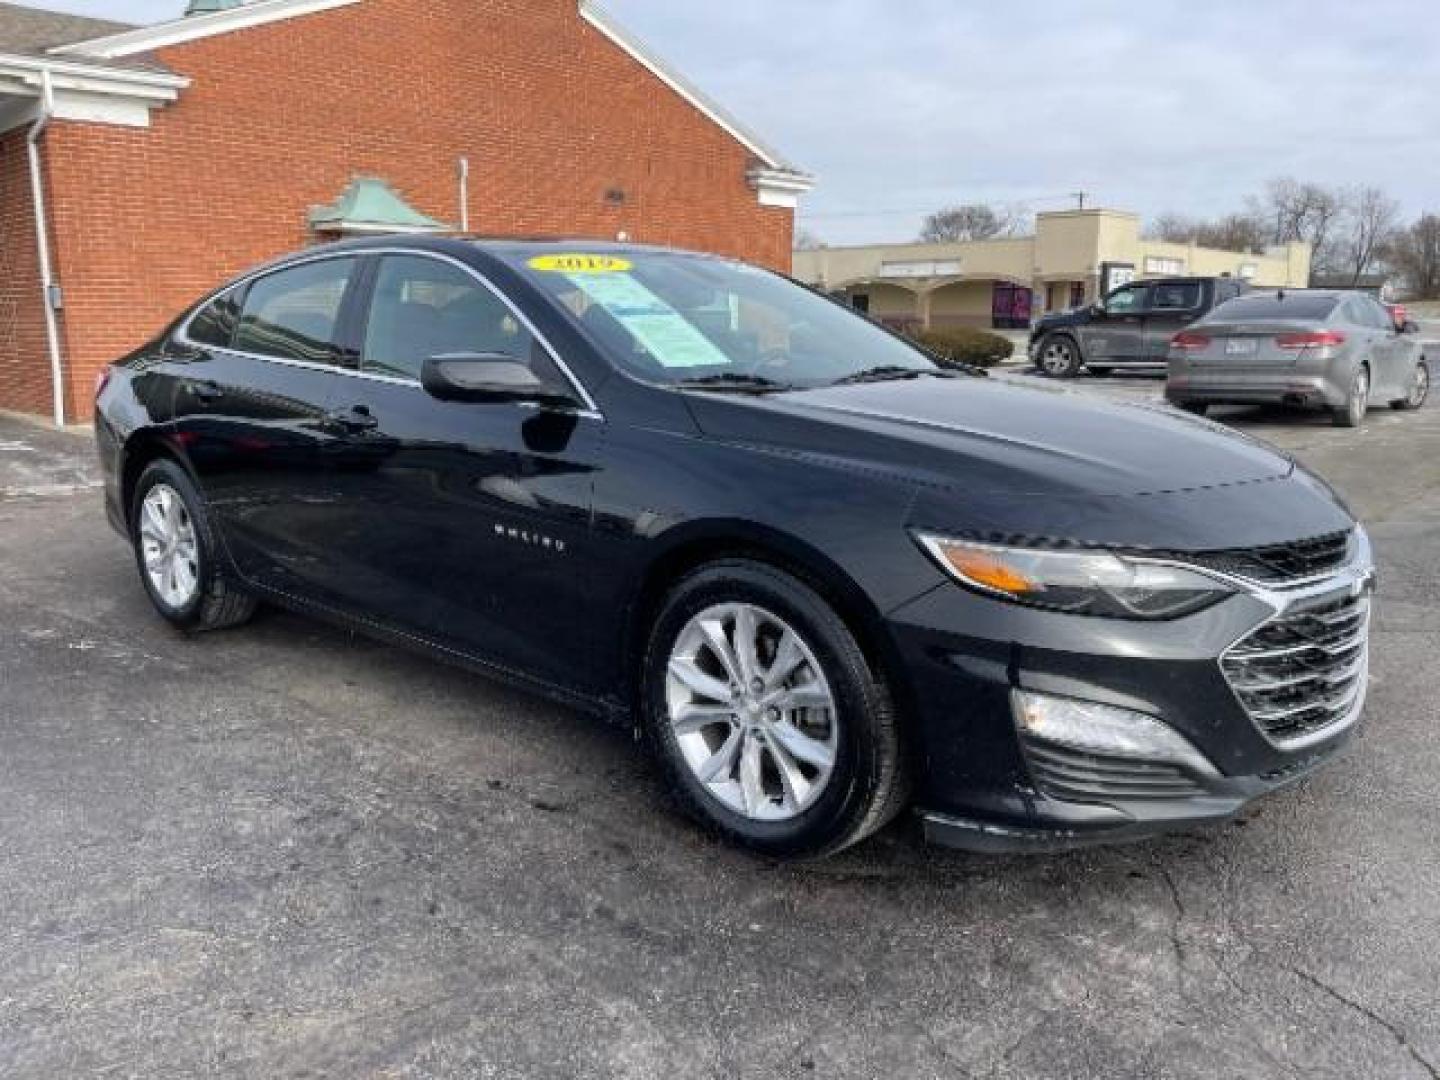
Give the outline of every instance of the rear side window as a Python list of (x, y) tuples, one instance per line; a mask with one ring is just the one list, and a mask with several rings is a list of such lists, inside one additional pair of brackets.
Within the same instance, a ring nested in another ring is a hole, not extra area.
[(535, 339), (503, 301), (470, 274), (451, 263), (428, 257), (395, 255), (382, 258), (376, 279), (365, 334), (360, 370), (419, 380), (424, 362), (431, 357), (467, 353), (504, 354), (529, 365), (543, 382), (559, 382), (560, 375)]
[(1156, 285), (1153, 290), (1152, 308), (1156, 310), (1189, 310), (1198, 308), (1201, 304), (1202, 296), (1202, 285), (1196, 281), (1184, 283), (1167, 283)]
[(274, 272), (256, 280), (247, 291), (235, 341), (236, 349), (265, 356), (317, 363), (336, 363), (339, 351), (336, 335), (343, 301), (355, 268), (355, 259), (347, 258), (320, 261)]
[(196, 344), (218, 347), (230, 347), (238, 319), (238, 308), (233, 291), (210, 302), (194, 316), (185, 332), (186, 336)]
[(1293, 292), (1283, 294), (1271, 293), (1246, 295), (1226, 302), (1215, 309), (1211, 316), (1211, 321), (1251, 322), (1309, 320), (1324, 320), (1330, 317), (1338, 304), (1334, 296), (1316, 296)]

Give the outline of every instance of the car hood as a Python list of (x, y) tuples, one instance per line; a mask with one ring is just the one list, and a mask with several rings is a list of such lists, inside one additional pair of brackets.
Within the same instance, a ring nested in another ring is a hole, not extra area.
[(687, 394), (696, 422), (707, 437), (824, 466), (855, 471), (874, 481), (913, 485), (911, 527), (999, 538), (1026, 536), (1105, 546), (1196, 551), (1258, 546), (1351, 528), (1354, 520), (1328, 487), (1276, 451), (1248, 437), (1166, 407), (1108, 403), (1074, 390), (981, 378), (924, 379), (821, 389), (753, 397)]
[(872, 468), (895, 468), (926, 484), (1018, 494), (1132, 495), (1249, 483), (1289, 475), (1294, 463), (1270, 448), (1169, 409), (1104, 402), (1076, 391), (975, 378), (923, 379), (826, 388), (748, 398), (694, 397), (696, 420), (707, 435), (814, 453)]

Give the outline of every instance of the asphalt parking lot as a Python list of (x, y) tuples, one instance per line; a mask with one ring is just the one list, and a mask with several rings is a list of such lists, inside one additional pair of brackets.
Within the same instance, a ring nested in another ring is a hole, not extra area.
[[(776, 866), (715, 844), (675, 817), (629, 735), (443, 665), (282, 613), (237, 631), (186, 640), (152, 615), (125, 548), (104, 522), (87, 438), (0, 421), (0, 1076), (569, 1077), (787, 1076), (1103, 1078), (1440, 1078), (1440, 664), (1440, 406), (1415, 414), (1374, 411), (1361, 431), (1333, 430), (1325, 419), (1255, 411), (1226, 414), (1238, 428), (1286, 447), (1337, 485), (1371, 526), (1382, 570), (1367, 728), (1344, 760), (1228, 826), (1135, 846), (1042, 857), (979, 857), (924, 848), (909, 821), (827, 863)], [(1155, 398), (1154, 379), (1081, 379), (1077, 392)]]

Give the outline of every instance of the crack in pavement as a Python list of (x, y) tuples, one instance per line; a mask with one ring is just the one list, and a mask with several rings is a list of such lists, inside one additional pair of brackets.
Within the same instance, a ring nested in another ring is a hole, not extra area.
[(1440, 1080), (1440, 1068), (1425, 1058), (1411, 1042), (1402, 1027), (1378, 1013), (1367, 1005), (1344, 994), (1320, 978), (1301, 968), (1287, 965), (1288, 969), (1295, 975), (1339, 1003), (1358, 1013), (1388, 1031), (1398, 1044), (1425, 1072), (1431, 1080)]

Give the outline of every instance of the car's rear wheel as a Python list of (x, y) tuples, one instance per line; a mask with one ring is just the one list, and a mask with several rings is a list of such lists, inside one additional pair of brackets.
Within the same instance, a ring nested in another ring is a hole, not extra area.
[(1351, 428), (1360, 426), (1368, 410), (1370, 386), (1370, 374), (1367, 366), (1361, 365), (1354, 374), (1345, 404), (1340, 408), (1333, 411), (1332, 418), (1335, 426)]
[(1083, 365), (1083, 360), (1074, 339), (1066, 335), (1052, 334), (1043, 339), (1037, 355), (1037, 367), (1048, 376), (1059, 378), (1072, 378), (1078, 375)]
[(1208, 402), (1191, 400), (1176, 402), (1177, 407), (1186, 412), (1202, 417), (1207, 415), (1210, 406)]
[(1407, 393), (1405, 397), (1391, 403), (1392, 408), (1400, 410), (1415, 410), (1421, 408), (1427, 399), (1430, 386), (1428, 366), (1422, 361), (1417, 363), (1407, 389)]
[(142, 582), (159, 614), (178, 627), (192, 632), (235, 626), (251, 618), (257, 606), (255, 599), (239, 591), (224, 576), (215, 555), (218, 546), (205, 504), (187, 473), (177, 463), (161, 458), (146, 467), (134, 489), (131, 513), (131, 535)]
[(818, 594), (790, 574), (751, 560), (727, 560), (702, 568), (679, 582), (664, 601), (652, 632), (644, 663), (642, 692), (645, 727), (675, 800), (692, 816), (730, 840), (774, 857), (823, 856), (860, 840), (886, 824), (901, 808), (908, 793), (897, 722), (885, 682), (872, 668), (846, 624)]

